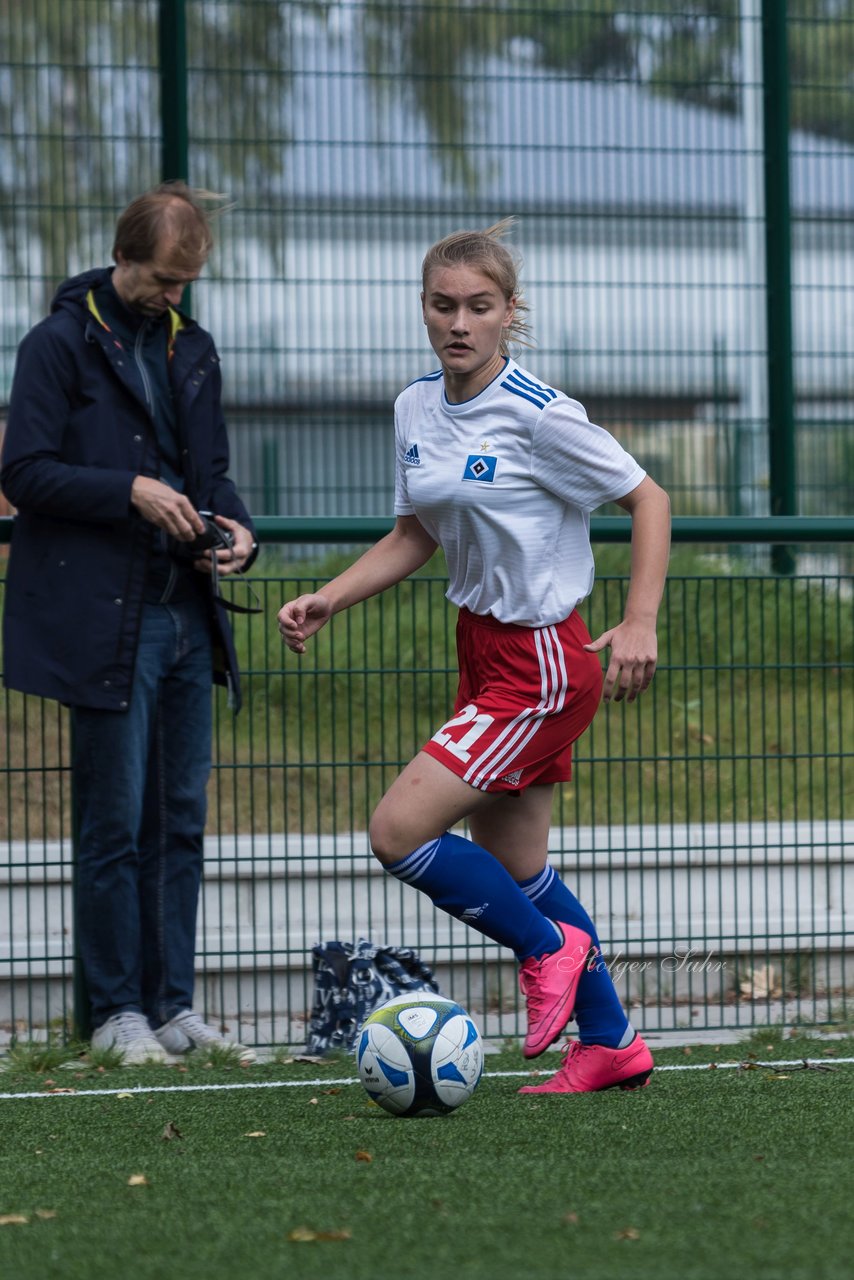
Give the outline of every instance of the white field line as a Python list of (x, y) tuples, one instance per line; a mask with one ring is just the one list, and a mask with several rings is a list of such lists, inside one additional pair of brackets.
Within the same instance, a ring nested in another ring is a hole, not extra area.
[[(217, 1084), (196, 1084), (161, 1086), (146, 1086), (136, 1085), (113, 1089), (82, 1089), (64, 1088), (51, 1091), (38, 1091), (14, 1093), (0, 1093), (0, 1101), (13, 1101), (27, 1099), (37, 1099), (123, 1096), (176, 1093), (232, 1091), (302, 1087), (345, 1086), (360, 1083), (357, 1077), (342, 1078), (321, 1078), (287, 1081), (265, 1081)], [(656, 1072), (675, 1072), (788, 1067), (802, 1069), (805, 1062), (813, 1067), (834, 1067), (840, 1065), (854, 1065), (854, 1058), (812, 1059), (801, 1058), (758, 1062), (746, 1060), (698, 1064), (680, 1064), (656, 1066)], [(525, 1078), (554, 1074), (548, 1070), (522, 1071), (484, 1071), (484, 1078)]]

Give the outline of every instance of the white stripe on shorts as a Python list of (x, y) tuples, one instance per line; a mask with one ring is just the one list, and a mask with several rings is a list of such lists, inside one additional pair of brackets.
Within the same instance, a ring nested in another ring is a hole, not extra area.
[(560, 711), (566, 700), (568, 680), (563, 650), (556, 629), (551, 626), (533, 631), (541, 676), (541, 698), (537, 706), (522, 709), (497, 737), (470, 765), (463, 777), (464, 781), (480, 789), (486, 789), (490, 782), (512, 770), (515, 759), (536, 733), (546, 717)]

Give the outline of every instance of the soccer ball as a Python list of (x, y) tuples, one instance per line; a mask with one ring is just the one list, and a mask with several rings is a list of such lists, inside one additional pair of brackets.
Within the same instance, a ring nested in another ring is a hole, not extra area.
[(437, 1116), (449, 1113), (471, 1097), (481, 1078), (483, 1066), (483, 1044), (475, 1023), (461, 1005), (440, 996), (414, 993), (397, 996), (375, 1010), (363, 1023), (356, 1047), (356, 1063), (360, 1079), (369, 1096), (380, 1106), (395, 1116)]

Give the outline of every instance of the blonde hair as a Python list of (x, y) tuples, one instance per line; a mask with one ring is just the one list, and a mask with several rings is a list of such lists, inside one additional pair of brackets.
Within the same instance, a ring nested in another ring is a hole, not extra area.
[(512, 341), (525, 346), (532, 345), (530, 328), (525, 318), (529, 309), (523, 298), (519, 278), (521, 260), (502, 243), (503, 238), (516, 222), (515, 217), (508, 217), (482, 230), (462, 230), (454, 232), (435, 243), (427, 252), (422, 262), (422, 289), (426, 294), (429, 275), (434, 270), (463, 264), (478, 269), (497, 286), (507, 301), (515, 298), (515, 315), (500, 341), (499, 350), (502, 355), (509, 355), (509, 345)]

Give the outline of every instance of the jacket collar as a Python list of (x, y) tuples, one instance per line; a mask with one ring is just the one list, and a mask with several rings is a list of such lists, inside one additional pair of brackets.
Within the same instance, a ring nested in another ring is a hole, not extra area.
[[(169, 305), (166, 312), (168, 324), (167, 358), (171, 359), (174, 352), (174, 346), (177, 334), (187, 327), (187, 319), (177, 310)], [(88, 311), (103, 330), (107, 333), (113, 333), (110, 327), (99, 310), (96, 300), (94, 287), (87, 291), (85, 300)]]
[[(170, 348), (174, 341), (177, 333), (186, 327), (186, 319), (174, 308), (169, 306), (167, 310), (167, 316), (169, 324), (169, 336)], [(101, 314), (96, 302), (94, 289), (90, 288), (86, 295), (86, 305), (90, 313), (105, 331), (112, 332)]]

